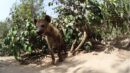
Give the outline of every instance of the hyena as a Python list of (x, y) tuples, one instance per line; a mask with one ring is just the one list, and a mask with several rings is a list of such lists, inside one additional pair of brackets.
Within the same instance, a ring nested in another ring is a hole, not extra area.
[(51, 55), (52, 59), (52, 64), (55, 64), (55, 61), (54, 50), (58, 50), (57, 51), (58, 54), (57, 54), (59, 58), (59, 62), (63, 61), (64, 57), (63, 59), (63, 51), (65, 55), (66, 54), (66, 50), (65, 46), (64, 41), (60, 32), (55, 26), (50, 23), (51, 21), (51, 17), (47, 15), (46, 15), (44, 19), (34, 19), (34, 23), (36, 24), (37, 30), (37, 34), (40, 35), (45, 36), (45, 39), (48, 45), (49, 51)]

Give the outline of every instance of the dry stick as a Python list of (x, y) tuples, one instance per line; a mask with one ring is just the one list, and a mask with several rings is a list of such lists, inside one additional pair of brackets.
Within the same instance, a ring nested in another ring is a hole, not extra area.
[(75, 39), (72, 44), (70, 51), (72, 53), (74, 50), (77, 39)]
[(82, 47), (86, 40), (87, 36), (87, 34), (85, 30), (83, 34), (83, 39), (82, 40), (78, 46), (73, 52), (74, 55), (81, 47)]

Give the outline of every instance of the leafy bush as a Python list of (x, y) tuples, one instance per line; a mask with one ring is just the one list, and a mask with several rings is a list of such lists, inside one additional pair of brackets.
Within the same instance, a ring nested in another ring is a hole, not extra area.
[(44, 40), (43, 40), (41, 36), (37, 36), (36, 32), (34, 31), (36, 31), (35, 26), (35, 25), (28, 21), (26, 21), (25, 29), (21, 31), (18, 29), (17, 25), (11, 29), (7, 35), (8, 36), (4, 39), (4, 43), (6, 48), (10, 49), (11, 54), (13, 54), (17, 60), (19, 60), (21, 55), (27, 53), (27, 52), (30, 53), (34, 52), (35, 50), (39, 50), (39, 49), (43, 50), (43, 48), (48, 47), (44, 44), (46, 44)]
[[(63, 36), (66, 43), (67, 48), (70, 48), (72, 44), (74, 39), (77, 39), (77, 43), (81, 42), (80, 41), (80, 38), (82, 34), (82, 32), (77, 30), (76, 26), (75, 28), (76, 22), (81, 27), (84, 25), (86, 25), (89, 30), (88, 35), (92, 37), (98, 37), (99, 35), (103, 37), (103, 40), (106, 40), (114, 38), (121, 35), (128, 34), (130, 29), (130, 14), (129, 16), (130, 8), (130, 4), (129, 6), (130, 1), (128, 0), (103, 0), (81, 0), (58, 0), (58, 4), (56, 0), (57, 7), (55, 7), (55, 12), (59, 14), (58, 16), (53, 23), (61, 30), (64, 36)], [(46, 49), (48, 49), (47, 45), (45, 41), (41, 36), (37, 36), (36, 32), (36, 29), (32, 21), (34, 17), (43, 18), (41, 17), (45, 15), (44, 9), (42, 9), (42, 7), (45, 8), (42, 5), (43, 2), (40, 2), (39, 4), (39, 0), (27, 0), (22, 0), (21, 4), (15, 6), (12, 10), (11, 15), (11, 19), (12, 23), (11, 28), (8, 33), (6, 37), (1, 41), (4, 41), (4, 44), (2, 44), (2, 51), (0, 48), (0, 51), (7, 52), (9, 53), (7, 54), (12, 54), (14, 55), (16, 59), (20, 59), (21, 55), (26, 54), (24, 53), (29, 53), (42, 51), (49, 51)], [(90, 50), (93, 45), (92, 45), (91, 41), (89, 41), (84, 44), (85, 51), (86, 50)], [(49, 2), (48, 6), (53, 6), (54, 4), (55, 3)], [(95, 34), (91, 36), (92, 33), (94, 33)], [(78, 23), (75, 21), (78, 20)], [(40, 1), (44, 1), (42, 0), (40, 0)]]

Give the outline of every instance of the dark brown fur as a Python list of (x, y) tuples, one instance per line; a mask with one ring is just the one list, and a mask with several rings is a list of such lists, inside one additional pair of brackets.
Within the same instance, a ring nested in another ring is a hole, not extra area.
[(55, 61), (54, 50), (57, 50), (58, 52), (59, 61), (63, 61), (63, 56), (62, 58), (63, 54), (62, 55), (63, 51), (62, 53), (63, 50), (65, 54), (66, 53), (64, 43), (62, 36), (60, 32), (56, 27), (51, 24), (50, 25), (51, 20), (50, 16), (46, 15), (44, 19), (34, 20), (35, 24), (36, 24), (37, 28), (39, 28), (37, 32), (39, 35), (45, 36), (45, 39), (48, 45), (52, 59), (52, 63), (55, 64)]

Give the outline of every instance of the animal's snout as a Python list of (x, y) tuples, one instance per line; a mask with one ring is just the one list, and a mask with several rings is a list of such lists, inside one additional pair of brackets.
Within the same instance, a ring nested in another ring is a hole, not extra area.
[(39, 35), (41, 35), (45, 32), (42, 30), (38, 30), (35, 32)]
[(42, 35), (43, 33), (43, 31), (38, 31), (36, 32), (38, 35)]
[(36, 32), (38, 35), (42, 35), (44, 31), (43, 30), (42, 28), (38, 28)]

